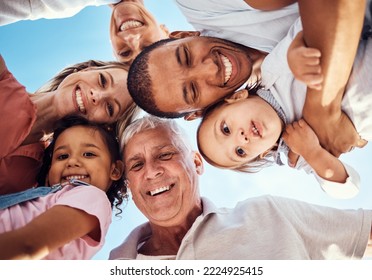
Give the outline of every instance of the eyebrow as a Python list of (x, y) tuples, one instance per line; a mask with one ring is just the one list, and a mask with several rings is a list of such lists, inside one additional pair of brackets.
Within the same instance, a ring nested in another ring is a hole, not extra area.
[[(154, 150), (159, 151), (165, 148), (178, 148), (175, 145), (171, 144), (164, 144), (156, 146), (155, 146), (151, 148), (152, 152)], [(138, 154), (135, 154), (129, 158), (126, 162), (129, 162), (134, 161), (142, 157), (142, 154), (140, 153), (136, 153)]]
[(180, 55), (180, 46), (177, 46), (176, 50), (175, 51), (176, 58), (179, 65), (182, 66), (182, 63)]
[[(83, 143), (82, 146), (85, 147), (92, 147), (97, 149), (100, 150), (100, 148), (94, 144), (92, 143)], [(55, 148), (53, 153), (54, 153), (60, 150), (67, 149), (68, 147), (68, 145), (64, 145), (60, 146), (57, 146), (59, 147)]]
[[(193, 103), (189, 100), (188, 95), (189, 97), (188, 92), (186, 87), (187, 86), (183, 84), (182, 90), (183, 94), (183, 98), (186, 104), (190, 105)], [(182, 68), (182, 63), (180, 53), (180, 48), (182, 47), (178, 46), (175, 51), (175, 55), (177, 60), (177, 62)]]

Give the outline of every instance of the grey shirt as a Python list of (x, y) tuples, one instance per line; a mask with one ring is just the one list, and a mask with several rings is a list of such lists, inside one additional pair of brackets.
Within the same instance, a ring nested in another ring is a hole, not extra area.
[[(198, 217), (184, 238), (175, 259), (289, 259), (305, 260), (310, 259), (357, 259), (362, 257), (366, 249), (371, 230), (371, 224), (372, 212), (368, 210), (343, 210), (310, 204), (286, 198), (269, 196), (248, 199), (237, 204), (235, 208), (218, 208), (206, 198), (202, 198), (203, 208), (203, 214)], [(121, 245), (111, 251), (109, 259), (136, 259), (138, 246), (152, 235), (149, 223), (145, 223), (134, 229)]]
[(94, 6), (105, 5), (119, 2), (121, 0), (0, 0), (0, 26), (16, 22), (22, 20), (34, 20), (42, 18), (48, 18), (46, 19), (71, 17), (87, 6)]

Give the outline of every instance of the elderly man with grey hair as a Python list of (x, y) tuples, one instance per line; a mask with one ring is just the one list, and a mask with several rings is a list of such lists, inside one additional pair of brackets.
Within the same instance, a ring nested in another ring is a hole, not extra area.
[(159, 118), (151, 116), (147, 116), (134, 122), (126, 129), (122, 138), (123, 157), (125, 164), (125, 175), (134, 201), (139, 210), (147, 217), (148, 221), (134, 229), (121, 245), (111, 251), (109, 259), (309, 259), (362, 258), (370, 249), (372, 212), (368, 210), (343, 210), (314, 205), (303, 202), (280, 197), (266, 196), (251, 198), (240, 202), (232, 209), (218, 208), (208, 199), (200, 196), (198, 178), (203, 172), (203, 163), (200, 154), (192, 149), (182, 131), (173, 120)]

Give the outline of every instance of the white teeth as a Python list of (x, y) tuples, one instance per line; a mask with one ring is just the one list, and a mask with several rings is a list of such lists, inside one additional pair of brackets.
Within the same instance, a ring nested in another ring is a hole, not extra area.
[(170, 186), (166, 186), (164, 187), (163, 187), (150, 191), (150, 195), (153, 196), (154, 196), (160, 193), (170, 190)]
[(81, 94), (81, 90), (78, 88), (77, 87), (76, 94), (76, 101), (80, 112), (84, 114), (85, 114), (86, 110), (83, 102)]
[(86, 175), (72, 175), (70, 176), (66, 176), (65, 179), (67, 180), (76, 179), (78, 180), (83, 179), (89, 177)]
[(120, 31), (124, 31), (131, 28), (134, 28), (143, 26), (144, 24), (138, 21), (134, 20), (127, 20), (129, 21), (125, 21), (120, 27)]
[(259, 135), (259, 131), (253, 123), (252, 125), (252, 129), (251, 129), (254, 134)]
[(232, 64), (229, 59), (225, 56), (221, 54), (220, 56), (223, 63), (225, 67), (225, 76), (224, 83), (226, 84), (229, 80), (231, 76), (232, 70)]

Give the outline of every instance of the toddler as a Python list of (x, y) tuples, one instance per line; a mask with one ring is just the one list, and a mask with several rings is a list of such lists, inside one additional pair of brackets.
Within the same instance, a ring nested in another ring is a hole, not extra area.
[(42, 170), (40, 174), (39, 181), (50, 187), (39, 187), (18, 193), (0, 196), (0, 249), (0, 259), (89, 259), (103, 246), (106, 233), (110, 224), (113, 206), (118, 207), (126, 197), (126, 188), (122, 177), (123, 171), (123, 165), (117, 140), (113, 132), (108, 131), (105, 126), (93, 123), (81, 117), (75, 116), (70, 116), (62, 119), (54, 134), (52, 142), (46, 151)]

